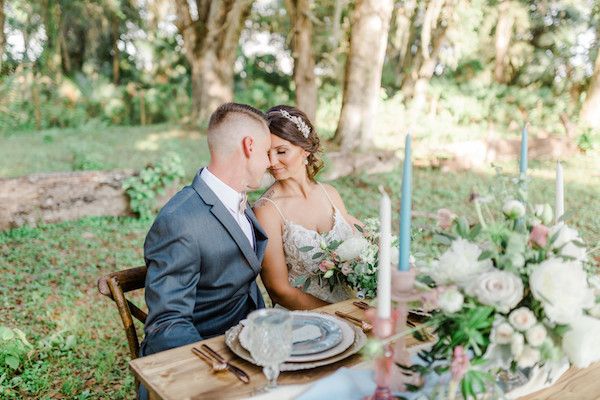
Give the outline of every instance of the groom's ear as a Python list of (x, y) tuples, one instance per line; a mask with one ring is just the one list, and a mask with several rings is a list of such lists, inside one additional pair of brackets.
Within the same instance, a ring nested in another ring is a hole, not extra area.
[(248, 158), (250, 158), (255, 146), (254, 140), (251, 136), (247, 136), (242, 139), (242, 144), (244, 155)]

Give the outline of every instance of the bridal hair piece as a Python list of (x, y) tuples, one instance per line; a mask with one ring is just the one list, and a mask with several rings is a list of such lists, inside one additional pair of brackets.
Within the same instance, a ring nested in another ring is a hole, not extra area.
[(311, 131), (311, 129), (304, 121), (301, 117), (297, 116), (292, 116), (290, 113), (283, 109), (280, 109), (279, 111), (283, 117), (293, 122), (304, 137), (306, 139), (308, 139), (308, 137)]

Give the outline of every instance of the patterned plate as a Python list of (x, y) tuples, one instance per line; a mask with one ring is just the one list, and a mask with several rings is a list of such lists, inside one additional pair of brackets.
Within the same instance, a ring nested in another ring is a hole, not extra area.
[[(359, 352), (366, 342), (367, 338), (363, 331), (358, 327), (347, 324), (343, 321), (340, 321), (340, 325), (345, 324), (351, 333), (351, 342), (349, 346), (346, 346), (344, 350), (329, 357), (311, 360), (307, 360), (304, 362), (294, 361), (293, 357), (280, 366), (280, 371), (292, 371), (309, 369), (331, 364), (337, 362), (353, 355)], [(243, 324), (239, 324), (231, 328), (225, 333), (225, 342), (232, 352), (241, 358), (252, 363), (256, 364), (251, 355), (241, 344), (239, 338), (240, 333), (243, 328)], [(345, 333), (342, 343), (329, 351), (337, 350), (344, 347), (347, 340)], [(305, 357), (313, 357), (325, 355), (330, 351), (324, 352)]]
[[(338, 346), (342, 341), (344, 336), (338, 319), (329, 315), (312, 312), (300, 312), (296, 311), (292, 312), (293, 320), (293, 331), (298, 332), (302, 331), (306, 332), (305, 339), (299, 338), (293, 344), (291, 356), (295, 358), (324, 352)], [(248, 346), (248, 329), (245, 325), (240, 334), (240, 342), (247, 350)]]

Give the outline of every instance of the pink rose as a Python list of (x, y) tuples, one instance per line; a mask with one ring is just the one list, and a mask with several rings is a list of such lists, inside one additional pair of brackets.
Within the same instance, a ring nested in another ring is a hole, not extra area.
[(444, 230), (445, 230), (451, 227), (454, 220), (455, 218), (456, 220), (456, 216), (451, 210), (444, 208), (437, 210), (437, 223), (440, 228)]
[(344, 263), (341, 267), (341, 271), (345, 276), (349, 275), (352, 271), (352, 269), (350, 265), (346, 263)]
[(541, 224), (536, 224), (532, 229), (530, 235), (530, 241), (531, 243), (540, 247), (546, 247), (549, 232), (549, 228)]
[(319, 269), (323, 272), (325, 272), (335, 267), (335, 265), (332, 261), (328, 260), (323, 260), (319, 265)]

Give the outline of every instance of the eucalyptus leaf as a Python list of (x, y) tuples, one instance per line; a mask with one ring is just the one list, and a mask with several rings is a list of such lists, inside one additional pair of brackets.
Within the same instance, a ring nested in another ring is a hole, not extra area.
[(314, 247), (312, 246), (304, 246), (297, 249), (301, 252), (308, 252), (314, 249)]
[(312, 256), (313, 261), (314, 260), (319, 259), (323, 257), (326, 254), (322, 252), (318, 252), (316, 253)]
[(482, 252), (478, 258), (478, 261), (482, 261), (487, 259), (492, 258), (493, 254), (494, 254), (493, 252), (489, 250), (486, 250)]
[(311, 278), (309, 277), (307, 277), (304, 282), (303, 286), (303, 290), (306, 292), (309, 288), (311, 283)]
[(452, 242), (451, 239), (444, 235), (440, 234), (434, 234), (433, 236), (433, 240), (444, 245), (450, 246)]
[(300, 287), (304, 285), (305, 285), (305, 281), (310, 279), (309, 277), (305, 276), (299, 276), (293, 279), (293, 286), (296, 287)]

